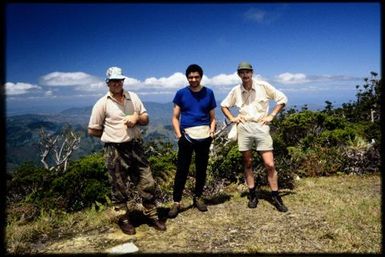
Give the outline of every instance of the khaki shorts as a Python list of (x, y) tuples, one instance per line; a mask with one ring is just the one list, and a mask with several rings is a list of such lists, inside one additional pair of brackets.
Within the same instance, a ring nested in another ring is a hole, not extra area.
[(267, 125), (262, 125), (261, 123), (251, 122), (247, 122), (243, 123), (238, 123), (238, 143), (239, 151), (245, 151), (252, 150), (253, 143), (255, 142), (257, 151), (266, 151), (273, 150), (273, 142), (272, 138), (270, 134), (270, 127)]

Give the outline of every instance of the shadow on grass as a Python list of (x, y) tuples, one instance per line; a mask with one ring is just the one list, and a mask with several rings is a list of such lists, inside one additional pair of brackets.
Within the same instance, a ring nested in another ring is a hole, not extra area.
[[(232, 196), (228, 194), (224, 193), (219, 193), (209, 197), (203, 197), (206, 204), (209, 205), (218, 205), (230, 200)], [(165, 221), (168, 219), (174, 219), (168, 217), (168, 213), (170, 210), (170, 208), (161, 207), (159, 208), (158, 209), (158, 215), (160, 220)], [(179, 210), (178, 215), (192, 208), (194, 208), (194, 206), (191, 202), (191, 204), (187, 205), (182, 204), (180, 209)]]
[[(144, 224), (146, 224), (149, 226), (153, 226), (151, 219), (150, 219), (144, 215), (142, 211), (138, 210), (134, 210), (130, 212), (129, 217), (131, 223), (134, 227), (138, 227)], [(158, 208), (158, 214), (159, 220), (163, 221), (164, 223), (167, 219), (167, 215), (169, 208), (165, 208), (161, 207), (163, 208)]]
[[(171, 218), (168, 216), (168, 212), (169, 212), (171, 208), (159, 207), (158, 210), (158, 216), (161, 221), (165, 222), (169, 219), (173, 219), (177, 217)], [(187, 210), (192, 208), (194, 207), (193, 204), (188, 205), (186, 206), (182, 204), (180, 209), (179, 210), (178, 215), (183, 212), (187, 211)]]
[[(145, 224), (152, 226), (151, 220), (147, 217), (141, 211), (137, 210), (130, 211), (129, 217), (133, 226), (138, 227)], [(225, 203), (227, 201), (231, 200), (232, 196), (226, 193), (221, 192), (209, 197), (204, 197), (206, 205), (216, 205)], [(274, 206), (274, 204), (271, 198), (271, 191), (266, 190), (258, 190), (258, 200), (264, 200), (268, 202)], [(158, 216), (161, 221), (165, 222), (169, 219), (168, 214), (170, 208), (162, 207), (157, 208), (158, 212)], [(178, 213), (182, 213), (194, 207), (193, 203), (188, 205), (182, 205)], [(285, 195), (295, 194), (295, 192), (287, 191), (283, 191), (285, 192), (280, 192), (280, 196), (284, 198)], [(244, 191), (240, 193), (240, 197), (247, 197), (249, 191)]]
[(225, 202), (230, 200), (232, 196), (226, 193), (219, 193), (209, 197), (205, 197), (205, 203), (209, 205), (216, 205), (221, 204)]

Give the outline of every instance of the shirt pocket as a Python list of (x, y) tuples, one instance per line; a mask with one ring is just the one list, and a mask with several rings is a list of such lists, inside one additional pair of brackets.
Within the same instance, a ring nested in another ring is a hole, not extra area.
[(268, 99), (264, 99), (260, 98), (259, 99), (255, 99), (253, 102), (253, 105), (255, 109), (258, 113), (261, 113), (266, 112), (266, 111), (268, 107)]

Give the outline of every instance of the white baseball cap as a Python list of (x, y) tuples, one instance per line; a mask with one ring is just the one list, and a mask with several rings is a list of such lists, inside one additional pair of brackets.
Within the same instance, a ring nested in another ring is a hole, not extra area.
[(122, 69), (118, 67), (111, 67), (107, 69), (106, 76), (106, 80), (107, 82), (112, 79), (125, 79), (126, 77), (122, 75)]

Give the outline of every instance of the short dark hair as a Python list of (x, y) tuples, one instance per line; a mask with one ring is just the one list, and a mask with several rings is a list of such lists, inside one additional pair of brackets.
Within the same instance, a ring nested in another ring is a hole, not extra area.
[(198, 72), (202, 78), (203, 76), (203, 71), (201, 67), (199, 65), (195, 64), (192, 64), (188, 66), (186, 70), (186, 73), (185, 74), (187, 78), (189, 73), (190, 74), (192, 72)]

